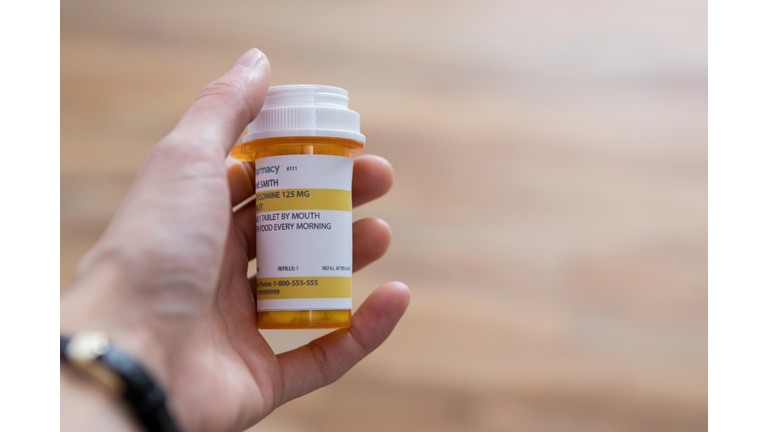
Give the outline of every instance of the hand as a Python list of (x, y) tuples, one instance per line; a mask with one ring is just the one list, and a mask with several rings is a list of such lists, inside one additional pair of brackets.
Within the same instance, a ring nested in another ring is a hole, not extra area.
[[(266, 96), (270, 74), (269, 62), (260, 51), (253, 49), (244, 54), (227, 74), (207, 86), (171, 133), (154, 146), (136, 180), (100, 240), (80, 263), (73, 285), (61, 299), (61, 330), (68, 333), (86, 329), (106, 331), (114, 343), (138, 358), (167, 390), (171, 412), (184, 431), (240, 431), (254, 424), (282, 404), (335, 381), (387, 338), (407, 307), (410, 293), (405, 285), (391, 281), (374, 291), (356, 311), (351, 328), (336, 331), (294, 350), (276, 356), (257, 329), (252, 288), (247, 277), (248, 262), (255, 258), (255, 211), (252, 203), (233, 213), (232, 208), (253, 194), (254, 166), (226, 157), (243, 129), (256, 117)], [(356, 206), (380, 197), (392, 186), (393, 170), (385, 159), (364, 155), (354, 160), (352, 202)], [(384, 255), (390, 240), (389, 226), (379, 219), (363, 219), (353, 225), (353, 268), (359, 269)], [(71, 413), (62, 409), (62, 431), (72, 426)], [(62, 385), (62, 395), (70, 389), (66, 378)]]

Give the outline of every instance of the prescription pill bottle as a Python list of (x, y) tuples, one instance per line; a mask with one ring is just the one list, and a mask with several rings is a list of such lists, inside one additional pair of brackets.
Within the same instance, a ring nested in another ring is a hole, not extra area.
[(364, 147), (365, 137), (360, 134), (360, 118), (358, 113), (348, 109), (348, 91), (337, 87), (316, 85), (286, 85), (269, 88), (262, 110), (250, 125), (241, 145), (233, 150), (232, 155), (245, 161), (255, 161), (256, 243), (257, 247), (256, 300), (258, 326), (266, 329), (344, 328), (351, 326), (352, 226), (351, 186), (353, 165), (351, 155)]

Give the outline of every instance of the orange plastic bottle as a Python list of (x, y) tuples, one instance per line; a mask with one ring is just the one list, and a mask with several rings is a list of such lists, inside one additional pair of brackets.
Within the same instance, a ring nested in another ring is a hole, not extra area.
[(242, 160), (255, 162), (257, 269), (256, 305), (259, 328), (270, 329), (343, 328), (351, 326), (352, 223), (351, 202), (352, 154), (364, 148), (365, 137), (360, 134), (359, 114), (349, 109), (347, 91), (337, 87), (314, 85), (287, 85), (270, 88), (261, 112), (251, 124), (241, 146), (234, 147), (232, 155)]

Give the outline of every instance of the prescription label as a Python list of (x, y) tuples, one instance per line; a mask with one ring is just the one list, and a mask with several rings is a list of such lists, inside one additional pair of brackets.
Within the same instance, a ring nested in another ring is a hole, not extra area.
[(351, 186), (353, 160), (347, 157), (323, 155), (289, 155), (262, 158), (255, 162), (256, 175), (255, 188), (257, 259), (257, 283), (256, 298), (258, 311), (304, 310), (330, 310), (351, 309), (352, 243)]

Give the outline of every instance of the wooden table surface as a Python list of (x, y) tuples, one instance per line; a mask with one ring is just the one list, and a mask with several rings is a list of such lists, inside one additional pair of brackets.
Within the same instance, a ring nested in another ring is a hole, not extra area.
[[(409, 311), (388, 342), (336, 384), (282, 407), (253, 429), (257, 431), (697, 431), (707, 430), (707, 3), (702, 0), (583, 0), (416, 2), (75, 1), (61, 2), (61, 284), (65, 291), (78, 261), (102, 232), (151, 146), (169, 131), (205, 84), (225, 72), (243, 51), (255, 45), (271, 59), (274, 84), (311, 83), (346, 87), (368, 140), (366, 152), (387, 156), (396, 168), (396, 185), (387, 197), (356, 210), (355, 217), (380, 216), (394, 229), (389, 255), (355, 275), (355, 305), (385, 280), (403, 280), (414, 293)], [(320, 332), (272, 331), (266, 335), (279, 352), (315, 338)]]

